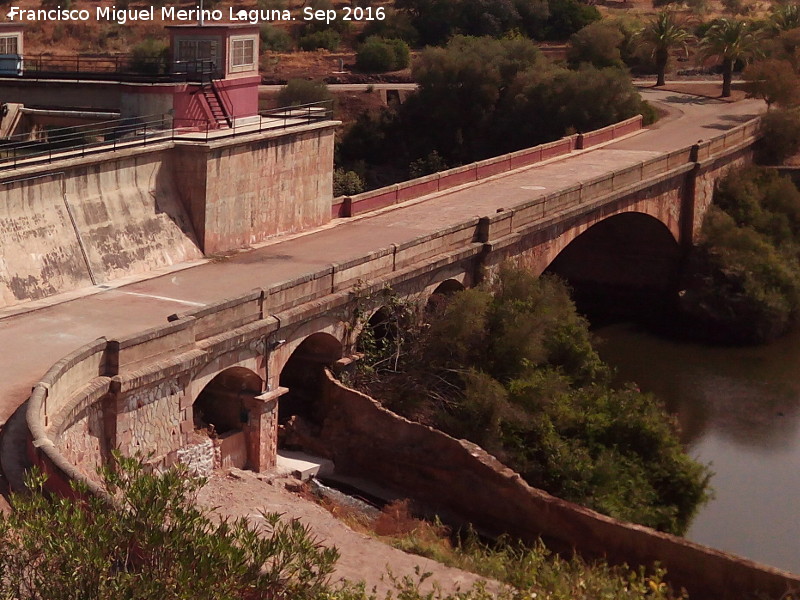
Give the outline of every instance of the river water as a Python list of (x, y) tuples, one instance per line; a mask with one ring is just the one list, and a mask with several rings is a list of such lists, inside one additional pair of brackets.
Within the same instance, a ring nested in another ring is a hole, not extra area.
[(711, 466), (714, 475), (711, 482), (716, 497), (700, 509), (687, 534), (688, 539), (800, 574), (800, 329), (770, 345), (742, 348), (716, 347), (658, 337), (632, 324), (614, 324), (595, 329), (602, 359), (617, 367), (620, 380), (636, 382), (642, 390), (655, 393), (677, 417), (681, 427), (683, 440), (692, 456)]

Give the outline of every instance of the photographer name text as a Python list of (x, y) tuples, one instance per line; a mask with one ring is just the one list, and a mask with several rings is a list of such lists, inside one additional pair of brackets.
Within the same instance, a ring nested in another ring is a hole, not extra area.
[(247, 23), (253, 25), (266, 22), (285, 21), (321, 21), (329, 24), (335, 20), (350, 21), (379, 21), (385, 19), (385, 9), (381, 7), (345, 7), (339, 11), (332, 9), (315, 9), (306, 6), (300, 14), (299, 19), (289, 9), (235, 9), (231, 7), (226, 10), (193, 8), (189, 9), (173, 6), (151, 7), (138, 9), (118, 8), (114, 6), (96, 7), (92, 10), (86, 9), (70, 9), (58, 7), (49, 9), (29, 9), (11, 6), (6, 14), (8, 21), (23, 22), (72, 21), (79, 22), (94, 20), (116, 23), (122, 25), (134, 21), (154, 21), (158, 18), (163, 21), (182, 22)]

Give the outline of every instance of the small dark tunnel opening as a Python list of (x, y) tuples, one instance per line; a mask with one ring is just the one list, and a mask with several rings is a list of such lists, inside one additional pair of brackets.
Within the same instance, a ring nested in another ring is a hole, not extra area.
[(316, 409), (321, 394), (324, 370), (342, 357), (342, 344), (334, 337), (325, 333), (315, 333), (304, 340), (292, 354), (281, 372), (279, 384), (289, 390), (279, 401), (279, 424), (285, 424), (294, 416), (298, 416), (307, 421), (317, 423), (321, 420)]
[(357, 343), (357, 351), (363, 351), (363, 346), (365, 335), (369, 335), (374, 340), (378, 342), (396, 339), (397, 335), (397, 324), (393, 318), (390, 310), (386, 307), (380, 307), (371, 317), (365, 326)]
[(609, 218), (593, 226), (573, 240), (555, 259), (544, 272), (559, 275), (570, 285), (579, 312), (587, 316), (594, 325), (632, 319), (643, 322), (658, 322), (675, 309), (680, 278), (681, 250), (668, 228), (654, 217), (640, 213), (624, 213)]
[(436, 288), (427, 301), (424, 312), (425, 316), (428, 317), (439, 314), (443, 311), (454, 294), (465, 289), (464, 285), (458, 281), (450, 279), (443, 282)]
[(216, 434), (223, 434), (233, 431), (241, 430), (249, 418), (245, 406), (245, 399), (261, 394), (262, 386), (262, 380), (257, 374), (250, 370), (242, 367), (233, 367), (222, 372), (212, 379), (199, 394), (193, 406), (194, 425), (196, 429), (207, 429), (212, 425)]

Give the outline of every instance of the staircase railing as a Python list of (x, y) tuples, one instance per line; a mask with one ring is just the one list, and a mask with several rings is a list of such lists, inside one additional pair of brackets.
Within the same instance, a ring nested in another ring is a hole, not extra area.
[(228, 127), (233, 127), (232, 104), (224, 87), (218, 86), (215, 82), (213, 76), (210, 82), (210, 86), (223, 112)]

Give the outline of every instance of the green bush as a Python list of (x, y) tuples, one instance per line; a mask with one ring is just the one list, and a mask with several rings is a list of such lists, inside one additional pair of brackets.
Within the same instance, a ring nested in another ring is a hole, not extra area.
[(399, 39), (404, 41), (410, 46), (415, 46), (418, 42), (419, 38), (419, 34), (413, 25), (410, 15), (408, 13), (389, 8), (387, 11), (386, 18), (382, 20), (368, 21), (363, 31), (359, 38), (362, 42), (369, 38), (375, 36), (387, 39)]
[[(708, 471), (683, 452), (673, 421), (655, 399), (630, 387), (617, 388), (610, 386), (611, 372), (593, 349), (587, 322), (577, 314), (565, 284), (552, 277), (537, 278), (521, 270), (505, 266), (491, 285), (457, 293), (440, 309), (428, 313), (428, 326), (415, 326), (416, 319), (407, 317), (407, 308), (388, 302), (397, 318), (393, 329), (403, 334), (380, 338), (380, 343), (361, 343), (365, 356), (355, 383), (400, 413), (479, 444), (521, 474), (532, 485), (615, 517), (675, 533), (685, 532), (697, 508), (707, 499)], [(362, 335), (368, 338), (376, 333), (367, 326)]]
[(340, 168), (336, 168), (333, 174), (333, 197), (354, 195), (363, 192), (365, 188), (364, 182), (360, 176), (354, 171), (346, 171)]
[(733, 172), (719, 182), (714, 197), (715, 202), (704, 218), (701, 243), (693, 253), (681, 304), (686, 312), (706, 326), (713, 337), (729, 341), (753, 343), (767, 341), (784, 333), (794, 321), (800, 309), (800, 199), (800, 193), (791, 181), (769, 170), (752, 168)]
[(167, 44), (163, 41), (152, 38), (147, 38), (131, 49), (131, 67), (134, 72), (145, 74), (154, 75), (161, 74), (166, 72), (169, 58), (169, 49)]
[(325, 83), (319, 80), (291, 79), (281, 89), (278, 94), (278, 102), (280, 106), (287, 106), (307, 104), (324, 101), (332, 99), (332, 95)]
[(762, 116), (761, 124), (762, 132), (762, 138), (757, 148), (757, 156), (760, 163), (771, 165), (780, 165), (788, 158), (800, 152), (800, 111), (788, 109), (771, 110)]
[(377, 37), (370, 37), (359, 47), (356, 57), (356, 65), (359, 70), (366, 72), (382, 72), (398, 70), (408, 67), (410, 60), (410, 51), (407, 44), (403, 41), (398, 39), (392, 39), (388, 40)]
[(337, 51), (341, 42), (341, 37), (339, 33), (331, 29), (327, 29), (309, 33), (300, 37), (298, 41), (298, 45), (301, 50), (310, 51), (320, 49), (324, 49), (330, 51)]
[(592, 23), (600, 21), (601, 15), (597, 8), (580, 2), (576, 0), (548, 0), (549, 15), (541, 35), (533, 37), (557, 40), (565, 40), (575, 33)]
[(269, 24), (263, 24), (260, 29), (260, 35), (262, 50), (278, 52), (288, 52), (292, 51), (294, 47), (294, 43), (289, 33), (284, 30)]
[(81, 489), (78, 501), (44, 494), (44, 477), (35, 473), (28, 481), (32, 494), (12, 497), (13, 512), (0, 517), (0, 597), (24, 600), (116, 600), (120, 598), (143, 600), (205, 600), (259, 598), (316, 598), (329, 589), (328, 579), (338, 555), (337, 550), (321, 547), (298, 521), (280, 521), (279, 514), (264, 514), (265, 528), (252, 527), (245, 517), (233, 521), (212, 519), (194, 504), (203, 480), (190, 478), (184, 470), (171, 470), (159, 475), (148, 473), (137, 460), (117, 457), (112, 467), (102, 471), (104, 486), (119, 505), (115, 507)]
[(622, 67), (623, 63), (621, 58), (620, 49), (625, 37), (618, 27), (600, 22), (590, 24), (571, 36), (567, 56), (571, 66), (577, 66), (582, 63), (588, 63), (598, 68), (613, 67), (611, 66)]

